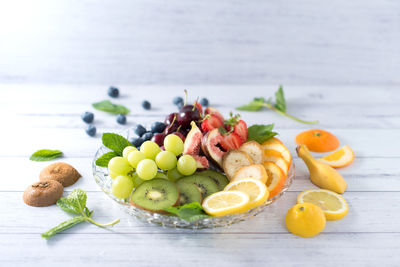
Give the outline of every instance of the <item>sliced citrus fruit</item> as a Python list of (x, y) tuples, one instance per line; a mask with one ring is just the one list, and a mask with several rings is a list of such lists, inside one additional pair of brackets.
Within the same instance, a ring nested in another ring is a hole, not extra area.
[(298, 195), (297, 199), (297, 203), (312, 203), (318, 206), (322, 209), (325, 214), (327, 220), (338, 220), (342, 218), (347, 214), (348, 210), (348, 205), (343, 197), (336, 193), (332, 191), (324, 189), (310, 189), (305, 191), (304, 191)]
[(224, 216), (230, 214), (240, 213), (248, 210), (249, 206), (250, 199), (249, 195), (237, 190), (230, 191), (222, 191), (212, 194), (205, 198), (202, 204), (203, 208), (207, 214), (214, 216)]
[(272, 162), (279, 166), (280, 167), (286, 176), (290, 166), (290, 163), (285, 161), (280, 152), (279, 152), (275, 150), (266, 149), (268, 150), (264, 150), (264, 159), (263, 157), (264, 162)]
[(264, 150), (274, 150), (280, 153), (284, 160), (289, 163), (289, 167), (290, 165), (292, 158), (290, 153), (286, 146), (284, 145), (280, 142), (269, 142), (267, 141), (262, 144), (263, 151)]
[(224, 191), (237, 190), (247, 194), (250, 198), (249, 207), (249, 209), (256, 207), (265, 203), (268, 198), (269, 194), (267, 187), (264, 183), (259, 180), (251, 178), (245, 178), (247, 179), (242, 179), (229, 183), (224, 189)]
[(277, 138), (275, 137), (273, 137), (265, 141), (262, 145), (263, 146), (269, 144), (279, 144), (277, 143), (283, 144), (283, 142)]
[(299, 145), (305, 144), (309, 150), (313, 152), (329, 152), (334, 150), (338, 148), (340, 144), (338, 138), (331, 133), (327, 131), (319, 129), (313, 129), (305, 131), (299, 133), (296, 137), (296, 143)]
[(278, 167), (275, 163), (271, 162), (264, 162), (264, 166), (268, 175), (268, 178), (266, 184), (267, 187), (269, 192), (269, 199), (270, 199), (276, 195), (281, 191), (283, 186), (286, 179), (286, 175), (283, 172), (280, 167)]
[(349, 165), (353, 161), (355, 156), (353, 151), (349, 146), (345, 145), (340, 149), (326, 156), (319, 159), (319, 161), (320, 161), (329, 165), (332, 167), (337, 168), (343, 167)]
[(232, 180), (233, 181), (244, 178), (251, 178), (259, 180), (265, 184), (267, 182), (268, 176), (268, 175), (263, 165), (259, 164), (251, 164), (253, 165), (245, 166), (243, 167), (236, 172)]

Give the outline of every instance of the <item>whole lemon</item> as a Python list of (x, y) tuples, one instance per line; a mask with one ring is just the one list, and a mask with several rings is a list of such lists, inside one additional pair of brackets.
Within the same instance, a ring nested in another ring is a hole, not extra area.
[(316, 235), (320, 233), (324, 228), (326, 223), (326, 219), (324, 213), (321, 208), (311, 203), (301, 203), (295, 205), (289, 209), (286, 215), (286, 226), (289, 231), (294, 234), (303, 237), (311, 237)]

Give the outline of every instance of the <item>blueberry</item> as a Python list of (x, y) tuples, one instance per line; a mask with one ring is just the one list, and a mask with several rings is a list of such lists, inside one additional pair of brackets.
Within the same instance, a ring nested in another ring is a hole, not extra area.
[(86, 128), (86, 132), (89, 136), (93, 136), (92, 137), (96, 135), (96, 127), (92, 125), (88, 125), (87, 130)]
[(135, 129), (133, 129), (136, 134), (140, 137), (142, 137), (145, 132), (146, 134), (146, 130), (141, 124), (137, 124), (134, 128)]
[(111, 86), (111, 88), (110, 86), (108, 90), (108, 94), (110, 97), (117, 98), (119, 95), (119, 89), (115, 87)]
[(164, 123), (160, 122), (154, 122), (151, 126), (151, 132), (154, 133), (159, 133), (163, 132), (166, 127), (166, 125)]
[(150, 110), (151, 109), (151, 105), (149, 101), (145, 100), (142, 102), (142, 107), (146, 110)]
[(94, 114), (91, 112), (87, 112), (89, 111), (85, 112), (81, 115), (82, 120), (87, 123), (89, 123), (93, 122), (94, 118)]
[(135, 137), (133, 138), (132, 138), (129, 140), (131, 144), (137, 148), (139, 148), (144, 141), (143, 139), (139, 137), (140, 138)]
[(146, 141), (150, 140), (153, 136), (153, 133), (151, 132), (146, 132), (142, 137), (143, 140)]
[(126, 124), (126, 116), (123, 114), (119, 114), (116, 119), (116, 121), (120, 124)]
[(177, 105), (181, 103), (182, 103), (183, 105), (184, 101), (182, 97), (175, 97), (173, 100), (173, 104)]
[(175, 106), (177, 106), (179, 110), (184, 106), (184, 103), (182, 102), (179, 103)]
[(199, 103), (200, 101), (200, 103), (203, 107), (207, 107), (209, 104), (209, 102), (207, 98), (204, 98), (200, 99)]

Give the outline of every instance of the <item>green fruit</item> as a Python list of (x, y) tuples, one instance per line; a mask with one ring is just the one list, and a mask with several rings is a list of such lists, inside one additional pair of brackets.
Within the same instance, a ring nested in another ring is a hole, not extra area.
[(120, 175), (125, 175), (132, 171), (132, 168), (126, 158), (120, 157), (115, 157), (111, 159), (108, 164), (108, 168), (113, 174)]
[(133, 184), (134, 182), (134, 187), (136, 188), (146, 180), (141, 179), (137, 173), (134, 173), (132, 176)]
[(140, 178), (144, 180), (148, 180), (153, 179), (156, 175), (158, 170), (157, 167), (156, 163), (152, 160), (150, 159), (145, 159), (141, 161), (140, 161), (138, 165), (137, 166), (136, 171)]
[(170, 134), (166, 136), (164, 140), (164, 147), (166, 151), (169, 151), (173, 153), (177, 156), (179, 155), (183, 152), (184, 148), (184, 144), (181, 138), (174, 134)]
[(134, 151), (138, 151), (138, 149), (136, 147), (132, 146), (128, 146), (124, 148), (123, 153), (123, 157), (127, 159), (130, 152)]
[(156, 176), (154, 177), (157, 178), (168, 179), (167, 175), (161, 172), (157, 172)]
[(130, 165), (134, 168), (137, 168), (138, 163), (144, 159), (146, 158), (144, 154), (142, 152), (138, 151), (132, 151), (128, 156), (128, 161)]
[(155, 142), (151, 141), (146, 141), (141, 145), (140, 150), (145, 156), (148, 160), (149, 159), (155, 160), (156, 157), (159, 152), (160, 154), (161, 150), (160, 148)]
[(197, 164), (195, 160), (192, 156), (188, 155), (184, 155), (180, 157), (177, 163), (177, 167), (178, 171), (184, 175), (191, 175), (195, 172), (197, 168)]
[(159, 153), (158, 153), (155, 159), (157, 165), (160, 169), (165, 170), (170, 170), (176, 167), (177, 163), (177, 159), (174, 153), (173, 153), (169, 151), (163, 151)]
[(195, 202), (201, 203), (202, 201), (202, 195), (198, 187), (195, 185), (191, 183), (177, 183), (177, 188), (178, 186), (180, 196), (179, 199), (179, 205), (183, 205)]
[(214, 180), (217, 184), (220, 191), (222, 191), (226, 186), (229, 182), (228, 178), (226, 176), (219, 172), (214, 170), (204, 170), (206, 171), (197, 172), (196, 174), (209, 177)]
[(113, 181), (112, 186), (112, 191), (113, 195), (119, 198), (123, 199), (128, 198), (134, 187), (134, 184), (131, 178), (123, 175), (119, 175), (121, 176), (117, 176)]
[(110, 179), (114, 179), (118, 176), (120, 175), (118, 174), (117, 174), (108, 169), (108, 175), (112, 178)]
[(167, 174), (168, 179), (173, 182), (177, 181), (180, 178), (184, 176), (176, 169), (178, 168), (174, 168), (174, 169), (168, 171)]
[(164, 179), (157, 178), (152, 180), (143, 182), (140, 186), (136, 188), (131, 197), (131, 203), (134, 205), (147, 210), (154, 211), (161, 211), (166, 208), (174, 205), (178, 202), (179, 194), (177, 186), (172, 182), (168, 180)]
[(190, 175), (192, 176), (184, 177), (182, 178), (177, 181), (178, 185), (180, 183), (188, 183), (193, 184), (197, 186), (201, 192), (202, 196), (203, 199), (212, 194), (220, 191), (216, 182), (212, 179), (206, 176), (196, 175)]

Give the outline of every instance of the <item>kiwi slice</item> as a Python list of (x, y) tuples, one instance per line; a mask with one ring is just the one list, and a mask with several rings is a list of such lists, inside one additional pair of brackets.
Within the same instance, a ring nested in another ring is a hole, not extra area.
[(216, 182), (220, 191), (222, 191), (226, 186), (229, 182), (228, 178), (226, 176), (219, 172), (214, 170), (206, 170), (196, 173), (199, 175), (210, 177), (212, 179)]
[(200, 175), (193, 175), (185, 177), (184, 177), (178, 180), (177, 183), (188, 183), (196, 185), (200, 190), (202, 195), (203, 199), (210, 195), (219, 191), (220, 191), (217, 184), (214, 180), (209, 177)]
[(202, 201), (202, 195), (200, 189), (195, 185), (191, 183), (190, 183), (180, 182), (182, 183), (177, 183), (177, 188), (178, 186), (180, 196), (179, 201), (179, 205), (183, 205), (188, 204), (193, 202), (197, 202), (201, 203)]
[(178, 202), (179, 194), (177, 186), (172, 182), (168, 180), (161, 178), (154, 178), (154, 179), (146, 181), (139, 185), (133, 193), (131, 197), (131, 204), (147, 210), (154, 211), (160, 211), (166, 208), (174, 205)]

